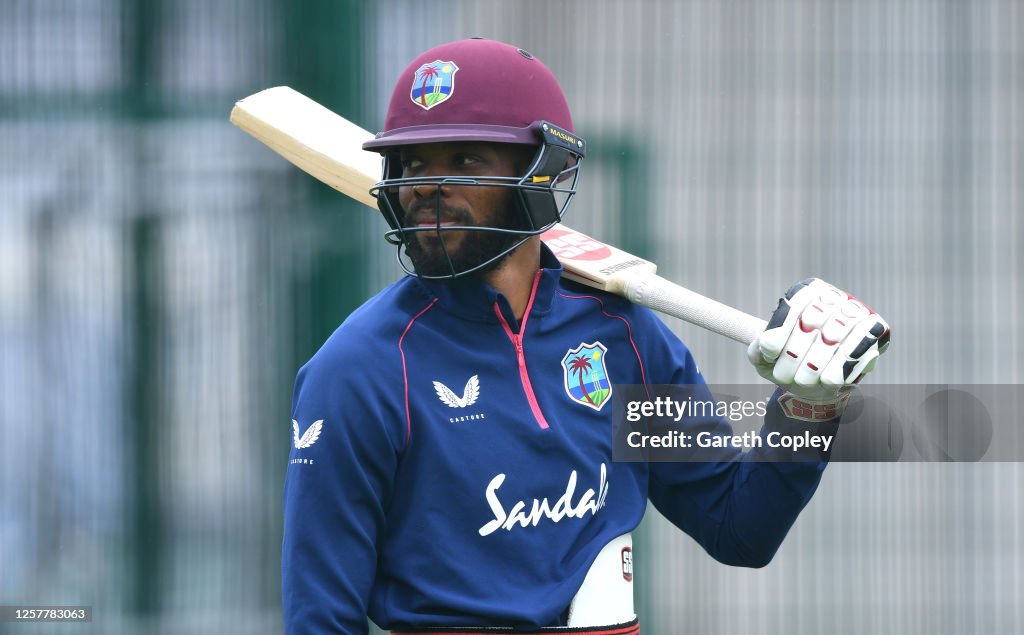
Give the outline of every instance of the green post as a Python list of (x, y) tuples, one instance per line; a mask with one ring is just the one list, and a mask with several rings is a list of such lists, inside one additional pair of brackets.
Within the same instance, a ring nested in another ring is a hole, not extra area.
[[(126, 415), (124, 419), (127, 456), (125, 462), (129, 473), (126, 549), (128, 555), (127, 607), (130, 613), (140, 617), (157, 616), (161, 609), (159, 588), (163, 572), (162, 562), (164, 517), (159, 486), (159, 431), (161, 427), (159, 357), (157, 347), (159, 340), (159, 220), (145, 206), (142, 190), (136, 186), (126, 197), (131, 207), (126, 233), (129, 256), (128, 339), (130, 347), (125, 368)], [(156, 83), (160, 4), (159, 0), (122, 0), (123, 29), (122, 56), (125, 72), (118, 112), (124, 120), (138, 124), (154, 116), (156, 111)], [(141, 125), (135, 125), (133, 138), (136, 176), (142, 176), (145, 159)]]
[(145, 617), (157, 615), (161, 608), (159, 588), (162, 573), (163, 531), (164, 522), (159, 479), (159, 431), (161, 427), (159, 354), (160, 328), (159, 301), (161, 290), (157, 284), (160, 274), (159, 221), (153, 215), (138, 215), (129, 221), (128, 239), (130, 247), (130, 296), (129, 301), (130, 351), (126, 368), (126, 392), (128, 399), (128, 411), (125, 419), (128, 456), (125, 461), (131, 478), (126, 488), (128, 492), (130, 533), (128, 537), (131, 560), (129, 564), (129, 606), (132, 613)]
[[(344, 0), (317, 3), (280, 2), (284, 17), (283, 76), (281, 81), (353, 121), (364, 124), (363, 99), (366, 89), (366, 74), (370, 72), (364, 20), (365, 4), (358, 0)], [(296, 367), (308, 359), (350, 312), (364, 300), (368, 290), (364, 289), (363, 273), (369, 265), (368, 249), (361, 230), (368, 211), (361, 205), (326, 186), (304, 177), (313, 206), (308, 210), (303, 210), (298, 222), (310, 222), (318, 235), (327, 236), (329, 247), (315, 252), (312, 275), (307, 279), (295, 280), (296, 296), (312, 300), (312, 306), (303, 306), (309, 317), (297, 334)]]

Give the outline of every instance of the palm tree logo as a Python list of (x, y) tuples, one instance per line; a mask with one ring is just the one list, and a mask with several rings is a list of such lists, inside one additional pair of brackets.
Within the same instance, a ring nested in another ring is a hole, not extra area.
[(454, 90), (454, 73), (460, 69), (453, 61), (436, 60), (423, 65), (415, 72), (412, 88), (410, 94), (413, 103), (427, 110), (447, 100), (452, 94)]
[[(428, 107), (426, 99), (427, 93), (427, 86), (428, 82), (433, 83), (433, 80), (438, 77), (438, 68), (433, 65), (428, 65), (419, 70), (420, 86), (420, 95), (419, 104), (425, 108)], [(434, 94), (439, 91), (433, 90)]]
[(589, 344), (582, 343), (577, 347), (568, 351), (562, 361), (564, 376), (564, 388), (572, 400), (599, 411), (610, 398), (612, 389), (604, 362), (606, 347), (599, 342)]

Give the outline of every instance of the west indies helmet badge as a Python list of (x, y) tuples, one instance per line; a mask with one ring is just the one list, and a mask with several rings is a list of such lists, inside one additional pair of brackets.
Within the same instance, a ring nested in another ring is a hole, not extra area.
[(454, 91), (454, 77), (459, 68), (453, 61), (436, 60), (425, 64), (416, 69), (410, 93), (411, 100), (426, 111), (449, 99)]
[(564, 387), (570, 398), (574, 401), (599, 411), (612, 395), (612, 386), (608, 377), (605, 361), (606, 348), (600, 341), (589, 344), (583, 343), (567, 352), (563, 358), (561, 364), (563, 369)]

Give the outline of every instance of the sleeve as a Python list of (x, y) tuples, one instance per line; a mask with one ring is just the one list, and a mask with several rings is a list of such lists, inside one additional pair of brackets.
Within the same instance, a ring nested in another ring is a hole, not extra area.
[[(745, 452), (723, 449), (718, 462), (650, 462), (649, 498), (658, 510), (671, 522), (696, 540), (709, 555), (723, 563), (736, 566), (763, 567), (771, 561), (797, 517), (813, 496), (827, 462), (827, 454), (807, 460), (794, 461), (790, 458), (769, 455), (774, 451), (766, 447)], [(652, 383), (692, 385), (696, 396), (712, 397), (689, 350), (657, 317), (651, 316), (661, 335), (648, 356)], [(775, 430), (790, 433), (803, 424), (786, 419), (777, 404), (779, 394), (778, 390), (770, 398), (760, 436)], [(707, 421), (686, 420), (684, 424), (725, 436), (732, 434), (732, 425), (722, 416)], [(818, 428), (818, 432), (835, 433), (836, 424), (828, 424), (832, 432)]]
[(367, 608), (375, 577), (379, 539), (385, 527), (385, 515), (401, 451), (404, 446), (404, 415), (378, 391), (384, 382), (372, 382), (375, 365), (379, 373), (382, 361), (363, 365), (335, 349), (331, 355), (321, 351), (297, 374), (292, 411), (292, 444), (284, 486), (284, 529), (282, 559), (282, 597), (285, 632), (291, 634), (320, 633), (367, 633)]

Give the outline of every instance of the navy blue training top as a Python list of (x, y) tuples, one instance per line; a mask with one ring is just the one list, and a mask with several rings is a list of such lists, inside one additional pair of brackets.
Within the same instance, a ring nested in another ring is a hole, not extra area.
[[(429, 283), (407, 276), (356, 309), (297, 375), (293, 401), (292, 445), (284, 490), (283, 609), (287, 633), (367, 633), (366, 616), (386, 630), (436, 626), (512, 626), (526, 629), (559, 625), (594, 559), (607, 542), (639, 525), (648, 501), (719, 561), (739, 566), (762, 566), (770, 560), (817, 486), (825, 463), (777, 463), (728, 460), (717, 463), (613, 463), (610, 407), (616, 384), (704, 384), (689, 350), (652, 312), (623, 299), (564, 280), (557, 261), (545, 246), (529, 307), (518, 323), (506, 299), (489, 286), (475, 282)], [(762, 432), (785, 423), (773, 396)]]

